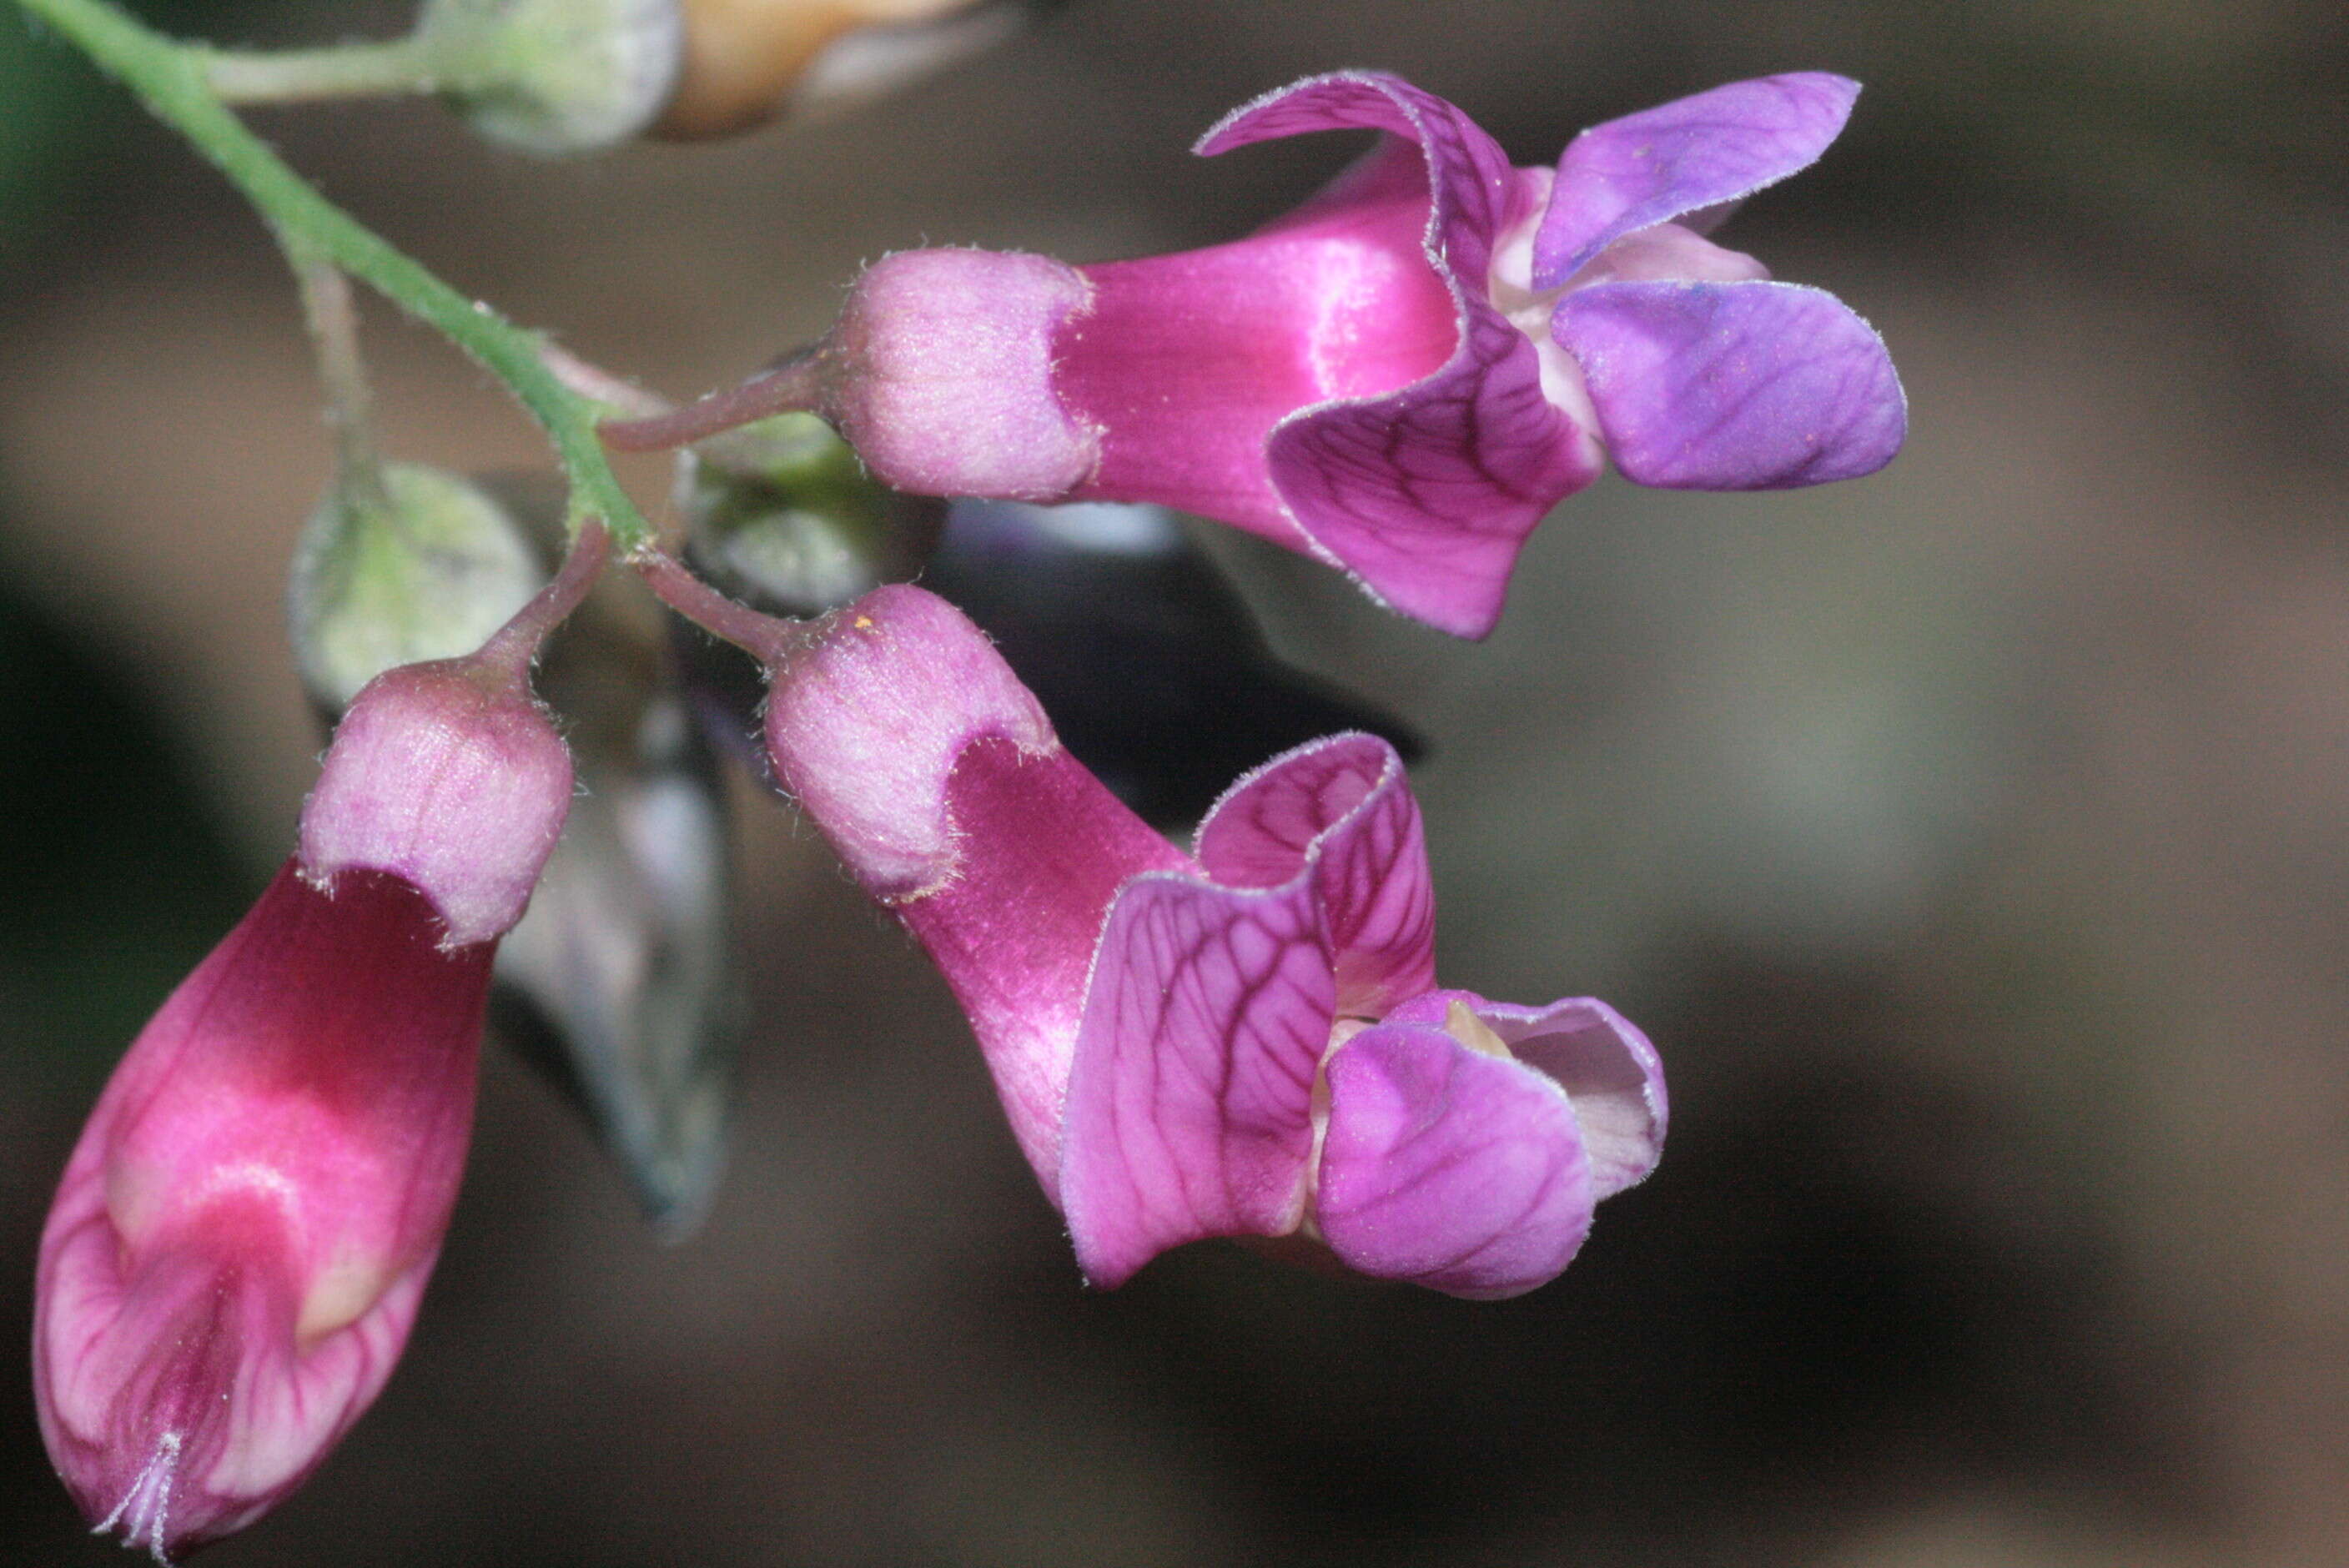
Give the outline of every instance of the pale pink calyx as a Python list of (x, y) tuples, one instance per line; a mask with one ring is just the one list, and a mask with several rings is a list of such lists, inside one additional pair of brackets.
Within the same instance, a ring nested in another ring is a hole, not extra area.
[(604, 530), (593, 523), (584, 530), (562, 573), (475, 655), (387, 670), (360, 691), (341, 720), (301, 820), (297, 862), (314, 884), (329, 889), (346, 871), (374, 870), (398, 877), (430, 900), (445, 924), (444, 944), (455, 949), (499, 937), (519, 920), (568, 812), (574, 777), (568, 750), (529, 688), (528, 666), (543, 639), (591, 587), (605, 551)]
[(775, 782), (801, 803), (868, 893), (892, 905), (927, 897), (958, 876), (962, 839), (947, 801), (948, 780), (963, 750), (981, 739), (999, 738), (1024, 758), (1063, 755), (1048, 717), (982, 634), (946, 601), (911, 585), (886, 585), (847, 606), (809, 622), (777, 620), (729, 599), (657, 551), (631, 562), (670, 608), (757, 658), (770, 685), (764, 717), (766, 747)]
[(819, 356), (819, 410), (839, 428), (877, 476), (895, 488), (917, 493), (984, 495), (1013, 500), (1051, 500), (1074, 491), (1099, 462), (1098, 435), (1066, 410), (1053, 386), (1051, 344), (1055, 329), (1087, 304), (1088, 285), (1073, 268), (1050, 258), (1026, 253), (941, 248), (887, 255), (863, 273)]
[(965, 750), (981, 739), (999, 739), (1021, 758), (1064, 756), (1042, 708), (979, 632), (945, 600), (911, 586), (887, 586), (815, 623), (771, 671), (765, 738), (777, 779), (808, 810), (866, 891), (893, 904), (930, 897), (959, 875), (965, 837), (948, 805), (948, 781)]
[(1089, 306), (1092, 288), (1077, 269), (1030, 253), (938, 248), (894, 253), (871, 265), (853, 285), (839, 322), (820, 346), (782, 360), (742, 384), (679, 408), (604, 423), (599, 430), (608, 444), (624, 450), (654, 450), (703, 440), (755, 419), (787, 411), (815, 412), (838, 428), (874, 472), (895, 488), (918, 493), (1051, 501), (1069, 494), (1090, 475), (1099, 460), (1098, 434), (1067, 411), (1054, 391), (1052, 335), (1063, 322)]

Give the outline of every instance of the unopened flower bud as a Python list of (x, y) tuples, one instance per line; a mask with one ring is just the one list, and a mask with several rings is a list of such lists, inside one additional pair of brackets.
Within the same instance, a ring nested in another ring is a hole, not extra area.
[(388, 464), (366, 476), (380, 483), (357, 482), (344, 474), (313, 513), (299, 545), (289, 593), (289, 619), (299, 673), (313, 700), (328, 714), (340, 714), (368, 681), (396, 665), (458, 656), (477, 648), (544, 583), (545, 574), (531, 543), (499, 501), (462, 476), (422, 465)]
[(496, 939), (514, 922), (568, 809), (572, 774), (561, 742), (527, 689), (528, 658), (601, 565), (597, 530), (551, 587), (471, 658), (391, 671), (361, 691), (344, 721), (303, 818), (300, 848), (247, 916), (166, 1002), (125, 1055), (71, 1156), (43, 1235), (36, 1286), (34, 1378), (50, 1457), (88, 1517), (165, 1560), (242, 1528), (296, 1488), (378, 1392), (404, 1343), (453, 1206), (470, 1127), (478, 1040)]
[(417, 30), (444, 95), (476, 131), (492, 139), (541, 155), (556, 156), (608, 148), (640, 133), (661, 112), (677, 82), (683, 47), (683, 22), (678, 0), (428, 0)]
[(565, 1090), (623, 1171), (644, 1214), (671, 1241), (690, 1233), (707, 1212), (723, 1166), (740, 1010), (730, 945), (728, 816), (715, 755), (678, 698), (663, 694), (646, 707), (636, 744), (624, 755), (580, 754), (582, 793), (525, 917), (500, 947), (492, 1013), (502, 1033)]
[(34, 1377), (50, 1457), (88, 1519), (164, 1560), (243, 1528), (295, 1489), (379, 1390), (409, 1329), (455, 1196), (470, 1126), (478, 1035), (491, 959), (487, 944), (444, 951), (435, 908), (420, 891), (382, 872), (351, 872), (325, 892), (288, 863), (254, 910), (164, 1005), (118, 1068), (69, 1162), (43, 1237), (36, 1290)]
[(1015, 30), (1040, 7), (1035, 0), (685, 0), (685, 64), (674, 96), (651, 133), (674, 139), (714, 138), (754, 128), (789, 109), (804, 112), (876, 97), (990, 46)]
[(884, 486), (868, 474), (852, 449), (812, 414), (786, 414), (739, 428), (681, 455), (677, 499), (686, 524), (688, 558), (699, 572), (727, 593), (771, 613), (811, 617), (850, 602), (887, 582), (905, 580), (920, 571), (938, 539), (946, 508), (932, 498), (907, 496)]

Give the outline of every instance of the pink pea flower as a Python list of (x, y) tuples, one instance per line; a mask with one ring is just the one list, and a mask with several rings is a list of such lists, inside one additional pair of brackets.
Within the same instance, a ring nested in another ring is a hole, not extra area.
[(1667, 1109), (1660, 1064), (1644, 1037), (1603, 1003), (1579, 998), (1528, 1008), (1433, 986), (1433, 900), (1417, 810), (1392, 747), (1370, 735), (1341, 735), (1298, 748), (1241, 779), (1207, 815), (1189, 856), (1154, 834), (1060, 746), (1040, 707), (975, 627), (943, 600), (912, 586), (889, 586), (805, 629), (762, 623), (670, 569), (654, 566), (655, 584), (672, 603), (763, 657), (771, 676), (765, 738), (775, 770), (866, 890), (897, 914), (938, 965), (971, 1020), (1015, 1134), (1047, 1192), (1064, 1212), (1087, 1277), (1112, 1287), (1164, 1249), (1203, 1237), (1307, 1235), (1357, 1270), (1475, 1298), (1514, 1295), (1554, 1278), (1581, 1245), (1596, 1202), (1643, 1178), (1659, 1153)]
[(1732, 84), (1586, 130), (1553, 170), (1513, 168), (1497, 144), (1454, 107), (1388, 74), (1345, 72), (1306, 79), (1238, 108), (1197, 144), (1203, 155), (1318, 129), (1375, 129), (1381, 144), (1305, 205), (1240, 242), (1178, 254), (1079, 266), (1032, 254), (928, 249), (889, 255), (864, 273), (825, 343), (768, 375), (675, 416), (605, 428), (616, 445), (669, 445), (785, 406), (816, 409), (836, 425), (881, 479), (908, 491), (1043, 500), (1148, 500), (1213, 517), (1341, 568), (1390, 607), (1465, 637), (1492, 630), (1523, 540), (1557, 501), (1593, 482), (1606, 458), (1640, 484), (1712, 490), (1779, 489), (1868, 474), (1890, 460), (1905, 436), (1905, 397), (1880, 338), (1856, 315), (1823, 291), (1771, 281), (1763, 264), (1702, 237), (1742, 198), (1812, 163), (1842, 129), (1858, 86), (1837, 76), (1805, 72)]
[(163, 1004), (114, 1072), (69, 1161), (40, 1243), (34, 1346), (38, 1415), (52, 1460), (88, 1518), (164, 1561), (243, 1528), (295, 1489), (379, 1391), (404, 1344), (450, 1215), (468, 1140), (485, 997), (497, 939), (518, 921), (567, 813), (574, 775), (564, 746), (530, 694), (526, 671), (540, 641), (592, 583), (605, 546), (591, 529), (562, 575), (474, 656), (389, 670), (360, 692), (341, 722), (301, 821), (298, 848), (252, 911)]

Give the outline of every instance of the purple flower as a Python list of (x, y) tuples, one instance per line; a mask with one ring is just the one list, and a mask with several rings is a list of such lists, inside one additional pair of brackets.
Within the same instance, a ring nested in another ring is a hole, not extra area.
[(1417, 809), (1391, 747), (1354, 734), (1307, 744), (1242, 779), (1200, 826), (1195, 868), (1136, 874), (1118, 891), (1099, 942), (1073, 1057), (1062, 1128), (1059, 1194), (1087, 1276), (1114, 1285), (1165, 1248), (1206, 1236), (1309, 1234), (1355, 1270), (1480, 1299), (1517, 1295), (1552, 1279), (1579, 1250), (1597, 1202), (1644, 1178), (1661, 1151), (1666, 1105), (1661, 1066), (1643, 1035), (1602, 1003), (1584, 997), (1528, 1008), (1433, 986), (1433, 902)]
[(1815, 72), (1735, 83), (1584, 131), (1552, 170), (1518, 168), (1457, 108), (1390, 75), (1340, 72), (1299, 82), (1237, 109), (1198, 143), (1202, 154), (1322, 129), (1377, 129), (1381, 144), (1308, 203), (1243, 241), (1178, 254), (1078, 267), (1030, 254), (928, 249), (888, 256), (864, 273), (831, 337), (802, 359), (679, 417), (606, 428), (627, 445), (682, 440), (780, 406), (812, 407), (833, 421), (881, 478), (905, 490), (1020, 499), (1150, 500), (1218, 519), (1342, 568), (1391, 607), (1456, 634), (1481, 637), (1495, 625), (1521, 543), (1553, 504), (1593, 481), (1605, 454), (1641, 484), (1716, 490), (1783, 488), (1862, 475), (1889, 462), (1906, 433), (1904, 396), (1879, 338), (1857, 315), (1821, 291), (1769, 281), (1761, 263), (1702, 238), (1737, 200), (1811, 163), (1843, 128), (1857, 85)]
[(1298, 748), (1238, 781), (1209, 814), (1188, 857), (1154, 834), (1060, 746), (1040, 708), (979, 632), (946, 602), (914, 586), (887, 587), (805, 629), (761, 622), (657, 564), (653, 580), (670, 602), (760, 654), (771, 674), (765, 734), (773, 768), (869, 892), (894, 910), (936, 961), (970, 1018), (1019, 1144), (1069, 1222), (1081, 1264), (1093, 1283), (1114, 1286), (1164, 1249), (1202, 1237), (1309, 1235), (1357, 1270), (1478, 1298), (1516, 1295), (1553, 1278), (1580, 1246), (1596, 1202), (1641, 1179), (1654, 1164), (1666, 1122), (1661, 1069), (1645, 1037), (1602, 1003), (1582, 998), (1527, 1008), (1433, 987), (1432, 895), (1417, 810), (1392, 747), (1370, 735), (1341, 735)]
[(36, 1288), (34, 1372), (41, 1427), (54, 1463), (88, 1518), (164, 1560), (243, 1528), (298, 1486), (379, 1391), (409, 1331), (455, 1199), (470, 1130), (478, 1044), (496, 940), (518, 920), (568, 810), (573, 774), (564, 746), (528, 693), (526, 665), (540, 639), (592, 581), (603, 552), (596, 530), (562, 576), (475, 656), (390, 670), (359, 693), (340, 726), (302, 820), (299, 847), (251, 912), (150, 1019), (115, 1071), (70, 1158), (42, 1238)]

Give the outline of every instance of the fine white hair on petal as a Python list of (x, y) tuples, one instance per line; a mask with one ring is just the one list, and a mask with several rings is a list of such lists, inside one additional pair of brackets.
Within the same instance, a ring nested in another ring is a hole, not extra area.
[(137, 1547), (143, 1533), (157, 1563), (170, 1563), (166, 1547), (170, 1505), (182, 1448), (182, 1435), (175, 1430), (161, 1434), (154, 1451), (110, 1514), (93, 1528), (92, 1533), (103, 1534), (122, 1527), (125, 1546)]

